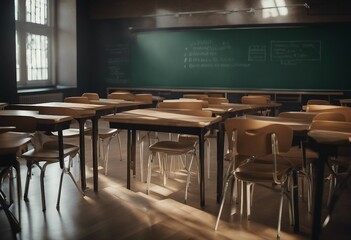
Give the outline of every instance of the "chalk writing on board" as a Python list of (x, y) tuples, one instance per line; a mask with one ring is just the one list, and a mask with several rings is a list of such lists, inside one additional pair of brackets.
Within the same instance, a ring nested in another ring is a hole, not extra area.
[(105, 80), (107, 83), (111, 83), (124, 84), (128, 83), (129, 75), (128, 76), (129, 56), (129, 45), (127, 44), (116, 44), (114, 45), (109, 46), (105, 49), (106, 51), (106, 63)]
[(183, 57), (184, 69), (209, 68), (226, 68), (245, 67), (249, 67), (251, 64), (243, 63), (238, 63), (232, 53), (232, 46), (229, 41), (217, 42), (210, 40), (197, 40), (190, 43), (188, 47), (185, 47)]
[(248, 61), (258, 61), (263, 62), (261, 61), (266, 61), (266, 54), (267, 56), (266, 46), (264, 45), (250, 45), (248, 49)]
[(321, 40), (300, 40), (298, 41), (271, 41), (271, 61), (280, 61), (284, 65), (295, 65), (299, 62), (312, 61), (321, 61), (322, 57)]

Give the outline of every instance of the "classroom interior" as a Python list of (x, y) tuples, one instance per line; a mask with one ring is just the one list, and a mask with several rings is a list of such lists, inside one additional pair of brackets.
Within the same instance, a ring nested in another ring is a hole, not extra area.
[[(47, 85), (37, 86), (19, 81), (16, 57), (16, 37), (15, 0), (1, 0), (0, 5), (0, 48), (3, 60), (0, 65), (0, 102), (6, 109), (37, 110), (28, 105), (40, 103), (62, 102), (71, 97), (81, 96), (85, 93), (95, 93), (102, 99), (112, 99), (113, 92), (128, 92), (134, 95), (153, 94), (153, 102), (146, 105), (125, 105), (114, 108), (113, 113), (129, 119), (129, 125), (138, 124), (138, 120), (128, 115), (123, 115), (123, 111), (135, 111), (149, 120), (153, 117), (180, 113), (175, 111), (154, 113), (148, 108), (155, 108), (160, 102), (185, 101), (186, 93), (202, 104), (212, 98), (225, 98), (230, 107), (225, 110), (217, 104), (202, 106), (204, 110), (213, 111), (209, 127), (218, 126), (214, 115), (223, 119), (254, 114), (252, 121), (259, 121), (260, 117), (283, 117), (282, 112), (304, 113), (311, 112), (307, 120), (297, 121), (296, 125), (312, 124), (313, 107), (308, 107), (308, 100), (319, 100), (329, 105), (345, 108), (347, 113), (351, 102), (351, 88), (349, 60), (351, 56), (351, 36), (348, 32), (351, 26), (351, 4), (346, 0), (223, 0), (213, 1), (183, 0), (169, 1), (147, 0), (48, 0), (54, 12), (54, 24), (51, 62), (52, 68)], [(253, 185), (250, 220), (246, 201), (242, 217), (239, 210), (244, 198), (235, 203), (228, 192), (221, 210), (221, 198), (225, 185), (228, 162), (219, 163), (219, 156), (225, 156), (230, 138), (224, 137), (222, 142), (217, 130), (211, 130), (211, 138), (206, 138), (198, 149), (202, 164), (194, 164), (189, 176), (187, 169), (175, 164), (176, 171), (169, 171), (165, 185), (160, 162), (156, 161), (152, 170), (150, 191), (147, 183), (149, 150), (143, 150), (145, 166), (140, 166), (139, 149), (146, 148), (139, 139), (149, 135), (148, 127), (138, 125), (127, 129), (118, 129), (119, 136), (111, 138), (107, 167), (105, 159), (95, 159), (95, 153), (100, 151), (93, 143), (91, 135), (83, 137), (63, 137), (63, 142), (78, 146), (85, 151), (85, 171), (86, 186), (83, 197), (68, 177), (64, 176), (59, 211), (56, 206), (61, 170), (57, 163), (48, 166), (45, 178), (46, 211), (43, 211), (40, 183), (40, 172), (34, 165), (28, 195), (29, 202), (24, 200), (28, 162), (25, 158), (19, 158), (22, 189), (20, 225), (22, 229), (15, 234), (8, 221), (4, 209), (0, 206), (0, 235), (2, 239), (276, 239), (280, 200), (279, 195), (285, 184), (267, 183)], [(344, 183), (335, 193), (332, 205), (329, 201), (329, 178), (325, 178), (320, 202), (321, 208), (316, 217), (323, 219), (315, 226), (314, 196), (308, 201), (308, 183), (298, 174), (296, 186), (292, 183), (295, 171), (285, 185), (294, 186), (283, 194), (298, 202), (298, 209), (290, 208), (287, 200), (283, 204), (280, 235), (280, 239), (348, 239), (351, 233), (349, 164), (340, 167), (343, 172), (339, 180)], [(269, 96), (269, 108), (238, 110), (246, 96)], [(123, 124), (103, 115), (105, 111), (112, 111), (111, 105), (99, 115), (98, 129), (116, 128)], [(160, 123), (159, 140), (176, 139), (178, 129)], [(75, 156), (71, 171), (79, 189), (83, 185), (79, 158)], [(1, 176), (1, 196), (8, 200), (10, 178)], [(133, 171), (128, 171), (133, 147), (137, 150)], [(15, 193), (15, 200), (9, 208), (18, 217), (17, 199)], [(349, 114), (342, 118), (349, 135)], [(70, 128), (79, 128), (81, 124), (73, 119)], [(339, 121), (340, 113), (333, 112), (331, 119)], [(193, 124), (207, 124), (207, 118), (199, 116), (203, 120)], [(326, 216), (330, 216), (329, 223), (322, 227)], [(220, 210), (219, 227), (214, 230)], [(298, 228), (295, 221), (293, 214), (298, 216)], [(300, 153), (301, 145), (293, 147)], [(201, 99), (199, 95), (206, 95), (208, 99)], [(300, 192), (293, 194), (294, 187)], [(189, 177), (189, 188), (185, 189)], [(136, 144), (129, 142), (136, 138)], [(131, 132), (136, 130), (137, 137)]]

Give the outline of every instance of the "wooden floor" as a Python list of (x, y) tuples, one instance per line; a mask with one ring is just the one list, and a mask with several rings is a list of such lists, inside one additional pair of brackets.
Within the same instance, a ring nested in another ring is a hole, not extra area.
[[(2, 240), (11, 239), (153, 239), (275, 239), (279, 201), (279, 193), (261, 186), (256, 186), (254, 194), (251, 221), (247, 220), (245, 214), (241, 219), (238, 215), (230, 216), (230, 204), (226, 204), (218, 231), (213, 231), (219, 207), (215, 200), (216, 183), (215, 140), (211, 142), (212, 146), (211, 151), (212, 158), (210, 179), (206, 180), (206, 207), (202, 209), (199, 205), (199, 189), (194, 172), (189, 190), (188, 202), (184, 205), (184, 197), (185, 175), (180, 172), (172, 174), (165, 187), (161, 184), (156, 164), (152, 179), (152, 186), (150, 195), (145, 194), (146, 184), (140, 182), (140, 174), (138, 169), (136, 175), (132, 180), (132, 191), (126, 189), (126, 152), (122, 152), (123, 160), (119, 162), (116, 138), (111, 143), (110, 158), (107, 177), (101, 167), (99, 177), (99, 192), (95, 194), (92, 188), (92, 176), (90, 147), (91, 141), (86, 137), (87, 151), (87, 169), (88, 188), (85, 198), (81, 196), (67, 175), (64, 179), (60, 211), (55, 210), (60, 170), (58, 164), (53, 164), (48, 167), (45, 179), (45, 185), (47, 204), (47, 211), (42, 213), (39, 186), (39, 169), (34, 169), (29, 194), (30, 203), (22, 202), (22, 214), (21, 218), (22, 232), (16, 235), (12, 234), (4, 213), (0, 210), (0, 235)], [(310, 239), (311, 215), (307, 213), (307, 203), (300, 198), (300, 233), (295, 234), (289, 224), (289, 217), (286, 203), (284, 207), (281, 239)], [(24, 187), (26, 169), (26, 163), (22, 161), (22, 182)], [(76, 163), (71, 170), (78, 180), (79, 173)], [(122, 149), (126, 147), (126, 133), (122, 131)], [(15, 211), (16, 203), (11, 208)], [(3, 184), (5, 192), (7, 184)]]

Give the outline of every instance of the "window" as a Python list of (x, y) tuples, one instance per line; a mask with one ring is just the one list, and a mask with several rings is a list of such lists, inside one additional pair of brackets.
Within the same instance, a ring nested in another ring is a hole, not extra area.
[(48, 86), (54, 84), (53, 79), (53, 53), (52, 49), (53, 45), (53, 25), (51, 19), (53, 19), (51, 8), (52, 0), (15, 0), (16, 35), (16, 60), (17, 86), (20, 87)]

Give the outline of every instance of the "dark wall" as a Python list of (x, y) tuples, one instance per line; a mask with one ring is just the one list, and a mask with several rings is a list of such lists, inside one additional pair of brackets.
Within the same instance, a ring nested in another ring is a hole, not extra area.
[(0, 102), (5, 102), (14, 103), (18, 101), (16, 82), (16, 64), (15, 35), (15, 31), (14, 0), (2, 0), (0, 3), (0, 50), (1, 54), (0, 67)]

